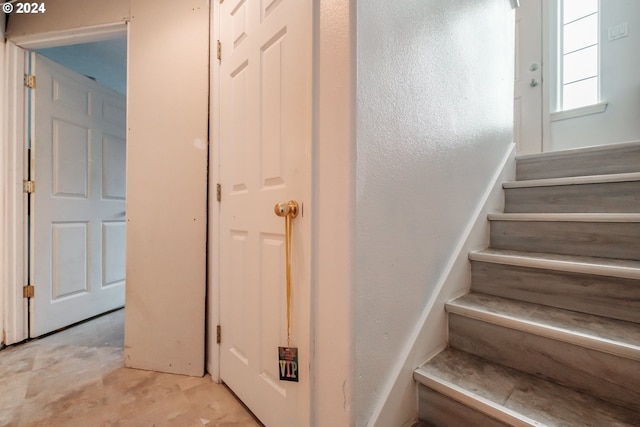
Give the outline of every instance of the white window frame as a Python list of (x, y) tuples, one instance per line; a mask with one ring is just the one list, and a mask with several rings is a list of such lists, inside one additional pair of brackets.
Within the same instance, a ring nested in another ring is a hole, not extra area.
[(597, 86), (597, 99), (595, 103), (571, 109), (563, 109), (563, 55), (562, 42), (564, 25), (563, 20), (563, 6), (564, 0), (560, 0), (556, 2), (552, 0), (556, 7), (551, 7), (550, 14), (552, 25), (550, 25), (550, 52), (551, 78), (552, 84), (550, 85), (552, 101), (550, 119), (552, 121), (563, 120), (586, 115), (604, 112), (607, 106), (607, 102), (603, 102), (601, 98), (601, 57), (602, 41), (600, 33), (600, 25), (602, 13), (601, 6), (601, 1), (598, 1), (598, 43)]

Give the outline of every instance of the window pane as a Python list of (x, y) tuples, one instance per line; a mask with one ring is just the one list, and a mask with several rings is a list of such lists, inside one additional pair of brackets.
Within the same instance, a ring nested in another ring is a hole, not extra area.
[(563, 56), (563, 85), (590, 77), (597, 76), (598, 72), (598, 45), (591, 47), (568, 54)]
[(567, 53), (589, 46), (594, 45), (598, 43), (598, 14), (594, 14), (566, 25), (564, 27), (563, 53)]
[(563, 5), (563, 23), (567, 23), (575, 20), (589, 14), (594, 13), (598, 11), (598, 0), (564, 0)]
[(598, 101), (598, 81), (597, 77), (585, 80), (563, 86), (563, 110), (567, 110), (589, 105), (596, 104)]

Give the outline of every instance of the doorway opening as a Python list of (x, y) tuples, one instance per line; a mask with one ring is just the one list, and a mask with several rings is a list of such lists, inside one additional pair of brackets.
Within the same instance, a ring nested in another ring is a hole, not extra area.
[(17, 97), (24, 92), (24, 109), (24, 127), (13, 123), (17, 141), (24, 141), (23, 161), (16, 165), (16, 177), (25, 181), (23, 233), (24, 237), (23, 250), (15, 258), (27, 284), (24, 295), (15, 295), (16, 302), (8, 314), (24, 324), (13, 339), (13, 343), (41, 336), (124, 306), (125, 266), (125, 206), (127, 39), (126, 23), (96, 29), (82, 29), (73, 34), (39, 37), (20, 41), (10, 49), (15, 50), (15, 64), (8, 64), (25, 73), (27, 85), (22, 89), (22, 82), (15, 79)]

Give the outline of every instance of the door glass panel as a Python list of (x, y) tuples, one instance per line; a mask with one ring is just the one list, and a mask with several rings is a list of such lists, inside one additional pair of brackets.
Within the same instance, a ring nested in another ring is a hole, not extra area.
[(594, 14), (566, 25), (564, 28), (563, 53), (569, 53), (598, 43), (598, 15)]
[(598, 68), (598, 62), (597, 61), (598, 53), (597, 45), (565, 55), (564, 59), (563, 80), (565, 84), (573, 83), (573, 82), (584, 79), (597, 76)]
[(567, 110), (597, 103), (598, 96), (598, 90), (597, 77), (592, 78), (565, 85), (563, 91), (563, 108)]
[(598, 10), (598, 0), (564, 0), (563, 5), (563, 23), (568, 23), (586, 15), (597, 12)]

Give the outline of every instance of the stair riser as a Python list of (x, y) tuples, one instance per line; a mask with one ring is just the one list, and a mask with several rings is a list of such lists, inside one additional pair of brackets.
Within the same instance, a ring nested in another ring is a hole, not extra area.
[(552, 221), (516, 221), (492, 220), (490, 228), (490, 244), (492, 248), (499, 249), (513, 250), (611, 258), (636, 260), (640, 260), (640, 223), (628, 222), (608, 222)]
[(505, 188), (505, 213), (636, 213), (640, 212), (640, 181), (606, 183), (518, 188)]
[(450, 345), (455, 348), (527, 373), (551, 380), (565, 386), (574, 388), (610, 402), (628, 407), (636, 411), (640, 411), (640, 391), (637, 386), (640, 376), (640, 362), (539, 336), (449, 313)]
[(640, 172), (640, 144), (628, 144), (609, 148), (605, 150), (585, 151), (573, 151), (537, 157), (527, 157), (517, 159), (516, 180), (527, 180), (566, 177)]
[(477, 292), (534, 303), (622, 320), (640, 323), (640, 281), (636, 280), (596, 275), (583, 274), (473, 261), (472, 266), (472, 289)]
[(419, 387), (419, 419), (424, 420), (428, 420), (428, 425), (435, 427), (468, 426), (505, 427), (510, 425), (500, 422), (480, 412), (474, 410), (455, 400), (448, 397), (421, 384)]

